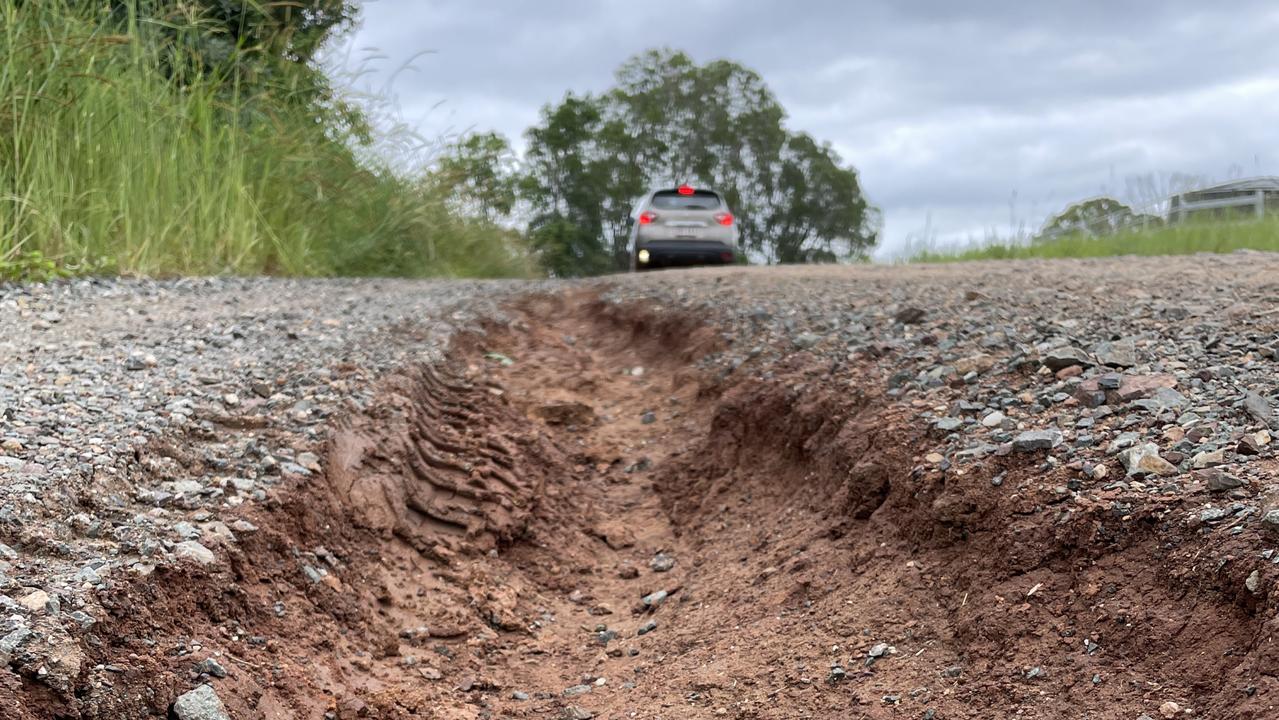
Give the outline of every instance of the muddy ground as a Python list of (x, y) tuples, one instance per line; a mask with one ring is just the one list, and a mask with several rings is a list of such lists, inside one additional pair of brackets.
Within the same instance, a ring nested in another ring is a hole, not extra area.
[[(897, 394), (892, 349), (822, 355), (801, 337), (758, 370), (729, 372), (711, 362), (730, 342), (707, 315), (649, 300), (610, 297), (605, 287), (536, 292), (509, 302), (501, 318), (453, 338), (443, 360), (406, 364), (373, 380), (373, 401), (334, 416), (314, 444), (314, 472), (287, 475), (262, 499), (220, 516), (231, 538), (205, 531), (214, 561), (164, 564), (98, 594), (103, 614), (74, 647), (80, 672), (65, 688), (50, 685), (18, 649), (0, 678), (0, 709), (13, 718), (185, 717), (175, 699), (207, 683), (230, 718), (1005, 718), (1273, 718), (1279, 690), (1269, 567), (1256, 554), (1272, 542), (1263, 524), (1225, 518), (1185, 521), (1209, 492), (1192, 480), (1175, 492), (1152, 492), (1140, 482), (1079, 486), (1080, 466), (1051, 460), (1054, 447), (988, 453), (981, 461), (951, 464), (936, 423), (923, 421), (937, 398)], [(226, 423), (215, 439), (195, 431), (148, 449), (199, 473), (201, 445), (238, 435), (269, 444), (276, 429)], [(990, 384), (1058, 383), (1052, 372), (1020, 368), (992, 376)], [(1241, 503), (1265, 493), (1247, 483), (1229, 489)], [(1264, 452), (1251, 472), (1268, 477), (1273, 466)]]

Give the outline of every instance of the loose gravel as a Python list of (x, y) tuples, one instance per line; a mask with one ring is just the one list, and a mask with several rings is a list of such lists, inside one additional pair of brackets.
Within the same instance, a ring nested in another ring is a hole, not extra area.
[[(497, 305), (511, 292), (527, 288), (517, 283), (230, 279), (88, 280), (5, 287), (0, 295), (0, 483), (0, 665), (29, 650), (25, 665), (45, 668), (44, 681), (56, 688), (68, 688), (80, 670), (74, 643), (96, 620), (95, 594), (130, 576), (146, 576), (163, 562), (214, 563), (216, 554), (199, 540), (210, 528), (228, 537), (254, 528), (221, 524), (217, 511), (264, 499), (266, 491), (291, 475), (307, 475), (319, 469), (315, 454), (295, 450), (318, 442), (331, 415), (360, 408), (370, 400), (369, 380), (401, 364), (438, 362), (451, 335), (481, 318), (501, 315)], [(256, 427), (270, 425), (288, 439), (277, 447), (259, 447), (252, 440), (202, 445), (202, 465), (217, 472), (194, 476), (182, 470), (184, 448), (164, 445), (168, 439), (190, 432), (216, 438), (221, 427)], [(62, 654), (62, 663), (42, 662)]]
[[(698, 363), (718, 379), (771, 378), (775, 367), (801, 352), (838, 370), (861, 365), (882, 396), (909, 408), (928, 444), (919, 449), (919, 472), (944, 473), (1003, 457), (1028, 455), (1063, 484), (1054, 490), (1063, 504), (1110, 503), (1119, 515), (1131, 510), (1131, 499), (1097, 499), (1107, 491), (1186, 498), (1177, 521), (1199, 534), (1279, 533), (1279, 505), (1272, 506), (1275, 407), (1279, 399), (1279, 256), (1239, 252), (1230, 256), (972, 264), (941, 266), (700, 270), (570, 283), (505, 283), (232, 279), (74, 281), (0, 288), (0, 618), (0, 664), (39, 669), (36, 680), (65, 693), (81, 671), (78, 645), (100, 614), (95, 598), (126, 578), (146, 576), (161, 564), (218, 562), (209, 538), (257, 530), (222, 513), (265, 499), (282, 480), (321, 472), (316, 448), (333, 418), (371, 403), (371, 382), (395, 366), (440, 360), (451, 336), (502, 315), (502, 303), (519, 294), (582, 287), (597, 289), (612, 304), (640, 303), (703, 319), (718, 330), (719, 348)], [(278, 445), (266, 447), (246, 438), (218, 444), (219, 428), (268, 425), (277, 430)], [(168, 444), (180, 433), (203, 435), (201, 465), (216, 471), (191, 477), (184, 448)], [(1275, 573), (1252, 572), (1244, 591), (1264, 596)], [(197, 688), (183, 707), (214, 703)], [(1253, 559), (1279, 556), (1259, 545)]]

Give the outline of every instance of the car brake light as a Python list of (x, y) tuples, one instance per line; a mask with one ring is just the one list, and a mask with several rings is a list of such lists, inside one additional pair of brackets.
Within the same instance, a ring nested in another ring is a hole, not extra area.
[(657, 214), (650, 211), (646, 211), (639, 216), (639, 223), (642, 225), (647, 225), (652, 223), (657, 218)]
[(689, 196), (694, 194), (695, 192), (694, 188), (686, 184), (677, 188), (677, 190), (680, 195)]
[(728, 213), (719, 213), (714, 216), (715, 220), (721, 225), (726, 226), (731, 226), (733, 223), (733, 216)]

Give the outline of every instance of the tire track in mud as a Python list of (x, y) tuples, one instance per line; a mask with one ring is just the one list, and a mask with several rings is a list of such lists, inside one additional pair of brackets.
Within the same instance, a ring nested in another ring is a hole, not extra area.
[[(913, 409), (879, 397), (884, 367), (825, 364), (803, 354), (725, 378), (702, 375), (694, 362), (718, 345), (714, 327), (652, 306), (614, 305), (579, 292), (526, 298), (511, 306), (507, 321), (455, 340), (444, 365), (407, 367), (380, 380), (374, 402), (335, 422), (323, 448), (324, 472), (297, 478), (243, 518), (247, 524), (212, 565), (165, 568), (102, 599), (107, 616), (84, 641), (84, 670), (73, 689), (60, 693), (29, 677), (0, 686), (25, 718), (127, 718), (165, 715), (177, 694), (210, 682), (235, 718), (900, 718), (1130, 718), (1175, 699), (1195, 717), (1268, 718), (1275, 681), (1256, 608), (1222, 593), (1175, 550), (1196, 541), (1166, 521), (1171, 508), (1144, 507), (1123, 520), (1095, 511), (1053, 516), (1050, 477), (1030, 458), (1005, 458), (965, 471), (930, 471), (914, 452), (922, 443)], [(1252, 694), (1210, 684), (1228, 672)], [(198, 671), (209, 656), (219, 661), (224, 677)], [(269, 437), (270, 427), (236, 429)]]

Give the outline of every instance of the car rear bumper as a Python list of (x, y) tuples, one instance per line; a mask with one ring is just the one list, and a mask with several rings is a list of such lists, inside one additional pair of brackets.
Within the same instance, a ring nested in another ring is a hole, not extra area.
[(706, 226), (688, 227), (655, 224), (641, 227), (638, 233), (638, 240), (641, 245), (650, 243), (669, 242), (716, 242), (728, 244), (733, 244), (736, 238), (735, 229), (730, 226), (712, 225)]
[[(729, 244), (717, 241), (706, 241), (672, 240), (670, 241), (653, 241), (641, 242), (636, 246), (634, 266), (636, 270), (645, 270), (672, 267), (683, 267), (703, 265), (719, 265), (732, 264), (735, 260), (734, 250)], [(647, 251), (648, 256), (647, 262), (641, 261), (642, 251)]]

